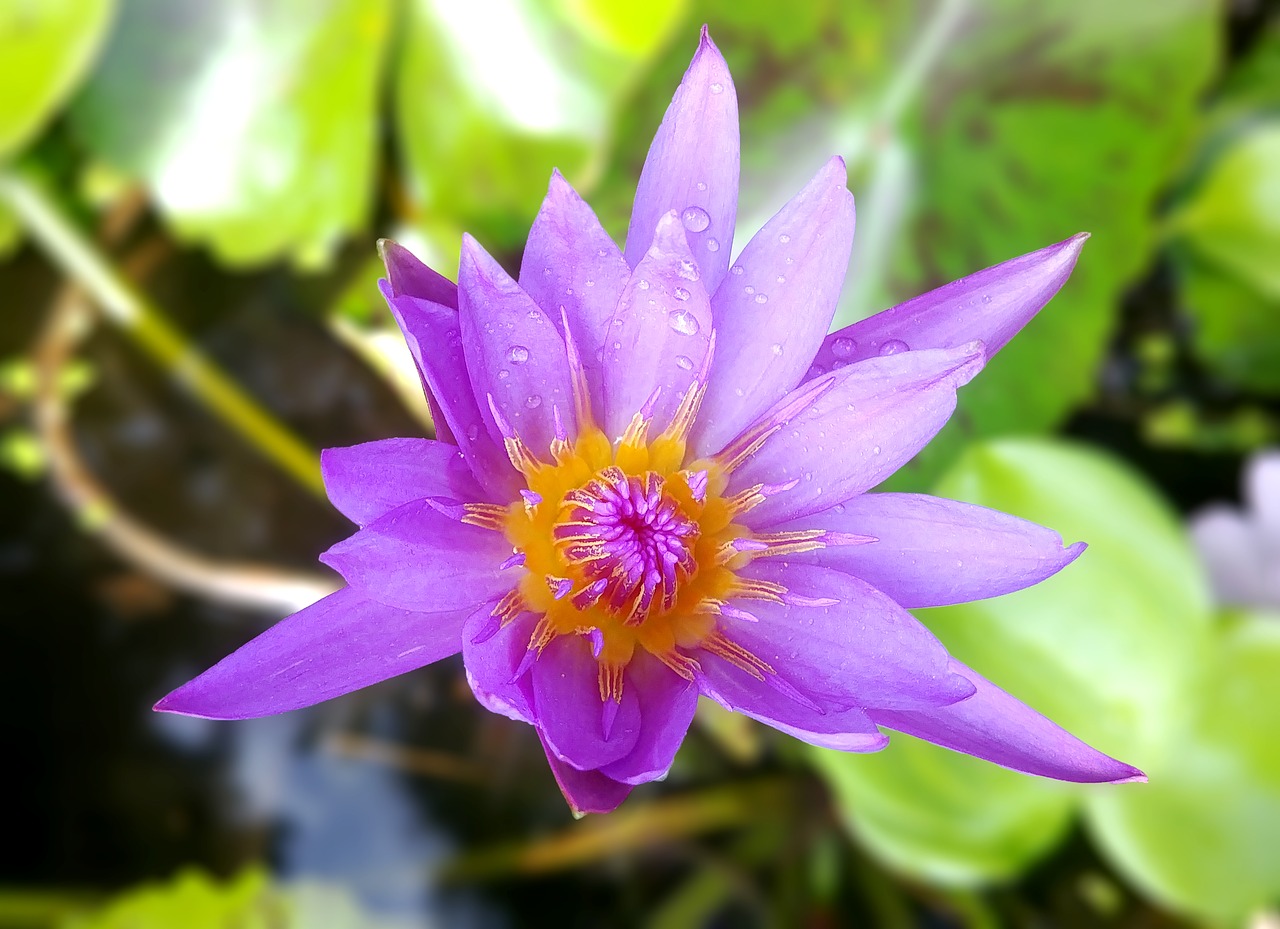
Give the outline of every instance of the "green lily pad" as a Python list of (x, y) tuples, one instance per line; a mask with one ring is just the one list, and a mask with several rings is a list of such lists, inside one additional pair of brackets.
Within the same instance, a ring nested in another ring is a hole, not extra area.
[(1237, 136), (1218, 156), (1194, 192), (1169, 220), (1175, 235), (1206, 260), (1274, 301), (1280, 301), (1280, 192), (1280, 119), (1270, 119)]
[(34, 138), (70, 95), (91, 65), (108, 29), (115, 7), (113, 0), (43, 0), (37, 3), (7, 2), (0, 5), (0, 86), (5, 90), (0, 96), (0, 158), (12, 154)]
[[(397, 130), (416, 211), (426, 217), (442, 213), (455, 217), (496, 252), (519, 249), (546, 190), (551, 169), (556, 166), (576, 185), (589, 188), (601, 170), (612, 123), (626, 91), (684, 11), (683, 0), (647, 5), (643, 17), (601, 0), (562, 0), (554, 5), (521, 0), (502, 3), (449, 3), (438, 0), (417, 0), (406, 5), (404, 46), (395, 77)], [(505, 20), (503, 29), (489, 28), (496, 16)]]
[(1280, 622), (1273, 616), (1254, 616), (1222, 624), (1205, 658), (1203, 673), (1196, 686), (1197, 712), (1160, 762), (1149, 766), (1150, 783), (1139, 790), (1109, 792), (1090, 797), (1087, 808), (1089, 829), (1111, 862), (1138, 886), (1167, 905), (1195, 916), (1239, 925), (1246, 915), (1280, 898), (1280, 869), (1277, 865), (1277, 842), (1280, 835)]
[[(1210, 613), (1205, 580), (1180, 527), (1158, 496), (1124, 465), (1088, 448), (1047, 440), (1003, 441), (973, 446), (940, 481), (938, 494), (1014, 513), (1060, 530), (1068, 540), (1085, 539), (1091, 546), (1077, 562), (1038, 586), (991, 600), (919, 612), (921, 618), (961, 660), (1091, 744), (1139, 766), (1160, 758), (1177, 723), (1191, 714), (1187, 688), (1206, 639)], [(919, 878), (968, 885), (1013, 877), (1056, 844), (1083, 798), (1142, 788), (1071, 785), (1026, 776), (895, 733), (886, 751), (870, 757), (812, 750), (814, 762), (827, 777), (856, 834), (884, 861)]]
[(95, 75), (71, 111), (73, 124), (88, 148), (111, 166), (143, 180), (178, 237), (208, 246), (225, 264), (247, 265), (287, 256), (305, 265), (323, 264), (344, 236), (366, 222), (372, 196), (377, 142), (377, 90), (393, 10), (389, 0), (289, 0), (268, 4), (237, 0), (215, 3), (175, 4), (162, 0), (125, 0), (120, 23)]

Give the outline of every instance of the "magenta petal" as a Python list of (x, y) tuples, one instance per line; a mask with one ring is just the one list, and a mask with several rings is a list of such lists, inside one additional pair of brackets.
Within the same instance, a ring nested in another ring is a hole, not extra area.
[(596, 770), (580, 770), (572, 767), (558, 758), (544, 737), (542, 743), (551, 770), (562, 793), (575, 815), (612, 812), (632, 791), (632, 786), (612, 779)]
[(1060, 780), (1084, 783), (1146, 781), (1141, 771), (1097, 751), (957, 661), (952, 660), (952, 670), (970, 680), (978, 690), (972, 697), (950, 706), (920, 711), (874, 710), (871, 714), (877, 723), (957, 751), (973, 755), (1014, 770)]
[(484, 495), (456, 445), (426, 439), (393, 438), (347, 447), (325, 449), (321, 454), (321, 469), (329, 499), (338, 510), (354, 522), (362, 526), (406, 503), (432, 496), (442, 496), (457, 500), (480, 501)]
[(563, 309), (580, 354), (595, 411), (604, 411), (601, 358), (608, 327), (631, 271), (618, 248), (601, 226), (595, 214), (557, 170), (526, 242), (518, 283), (557, 326), (561, 325), (560, 313)]
[(1086, 548), (1082, 542), (1064, 548), (1062, 537), (1051, 530), (1004, 513), (979, 506), (918, 494), (870, 493), (851, 498), (830, 509), (777, 527), (781, 530), (817, 528), (872, 537), (878, 540), (867, 544), (833, 546), (794, 556), (793, 560), (832, 568), (860, 577), (907, 609), (940, 606), (1002, 595), (1040, 582), (1072, 562)]
[(983, 342), (989, 357), (994, 355), (1057, 293), (1071, 273), (1088, 233), (1083, 233), (1056, 244), (972, 274), (872, 316), (828, 335), (814, 361), (814, 376), (852, 362), (876, 356), (885, 342), (900, 341), (911, 349), (953, 348), (975, 340)]
[(536, 619), (532, 614), (523, 614), (489, 635), (488, 628), (492, 621), (491, 613), (497, 601), (480, 606), (467, 620), (462, 632), (462, 653), (468, 681), (478, 701), (489, 710), (509, 718), (533, 724), (534, 720), (532, 691), (527, 671), (521, 673)]
[(844, 161), (836, 156), (751, 239), (711, 301), (717, 336), (717, 348), (707, 393), (690, 443), (694, 456), (715, 453), (801, 382), (830, 327), (847, 268), (855, 224), (854, 201), (847, 188)]
[(693, 719), (697, 703), (698, 691), (693, 682), (683, 679), (647, 652), (637, 650), (626, 670), (624, 688), (634, 690), (638, 700), (640, 716), (640, 731), (635, 745), (628, 755), (601, 768), (602, 774), (632, 785), (648, 782), (663, 776), (669, 769)]
[(624, 687), (620, 704), (605, 734), (604, 707), (598, 684), (598, 665), (585, 638), (573, 635), (558, 636), (548, 644), (534, 663), (531, 674), (536, 722), (545, 742), (556, 755), (573, 767), (583, 770), (596, 769), (625, 757), (636, 746), (640, 730), (640, 708), (635, 689)]
[(380, 286), (391, 310), (400, 327), (425, 383), (437, 423), (443, 422), (478, 480), (493, 499), (510, 499), (516, 496), (518, 476), (503, 450), (492, 438), (473, 392), (464, 356), (458, 313), (445, 306), (412, 297), (394, 297), (389, 283), (382, 281)]
[(673, 210), (683, 221), (708, 294), (713, 293), (723, 280), (731, 251), (737, 206), (739, 170), (739, 135), (736, 93), (727, 65), (704, 27), (698, 48), (652, 142), (638, 184), (625, 249), (627, 264), (638, 267), (654, 237), (654, 229), (663, 215)]
[(633, 417), (656, 393), (651, 436), (665, 428), (703, 363), (710, 344), (711, 314), (708, 296), (691, 255), (681, 224), (673, 212), (661, 218), (651, 246), (636, 266), (611, 321), (604, 349), (605, 406), (603, 427), (610, 438), (620, 437)]
[(697, 655), (701, 668), (699, 686), (704, 694), (729, 710), (749, 716), (803, 741), (826, 748), (857, 752), (878, 751), (889, 741), (864, 711), (856, 707), (827, 711), (806, 706), (770, 685), (717, 656), (702, 652)]
[(763, 418), (764, 423), (781, 426), (732, 477), (729, 488), (733, 492), (753, 485), (795, 483), (790, 489), (772, 495), (742, 519), (751, 527), (765, 527), (813, 513), (874, 487), (913, 457), (939, 431), (955, 409), (957, 388), (972, 379), (984, 364), (982, 346), (975, 343), (948, 350), (910, 351), (871, 359), (846, 367), (798, 389), (796, 393), (828, 387), (814, 402), (792, 416), (788, 407), (792, 394)]
[(765, 559), (743, 569), (744, 576), (780, 584), (788, 590), (781, 604), (760, 600), (741, 600), (733, 604), (754, 614), (758, 623), (722, 616), (719, 627), (733, 641), (770, 665), (782, 679), (823, 708), (870, 707), (915, 708), (952, 704), (974, 692), (969, 682), (949, 670), (950, 655), (936, 637), (907, 611), (862, 580), (834, 570)]
[(461, 645), (461, 628), (468, 610), (428, 613), (412, 612), (373, 602), (351, 588), (344, 588), (280, 621), (199, 676), (170, 693), (155, 705), (157, 710), (213, 719), (244, 719), (271, 715), (308, 706), (416, 669), (458, 652)]
[(484, 401), (482, 413), (495, 443), (501, 443), (504, 436), (487, 404), (489, 397), (507, 422), (536, 455), (547, 458), (550, 443), (556, 432), (556, 410), (572, 437), (576, 435), (573, 400), (565, 343), (552, 321), (504, 270), (469, 236), (464, 236), (460, 271), (459, 314), (464, 353), (475, 396)]
[(511, 553), (511, 546), (500, 533), (467, 525), (437, 511), (429, 500), (409, 503), (389, 512), (320, 556), (320, 560), (340, 573), (349, 585), (370, 599), (398, 608), (430, 612), (475, 608), (481, 601), (503, 594), (514, 585), (515, 579), (497, 570), (500, 563)]
[(387, 277), (394, 297), (409, 296), (440, 304), (453, 309), (457, 308), (457, 290), (456, 285), (420, 261), (407, 249), (390, 239), (380, 239), (377, 248), (387, 270)]

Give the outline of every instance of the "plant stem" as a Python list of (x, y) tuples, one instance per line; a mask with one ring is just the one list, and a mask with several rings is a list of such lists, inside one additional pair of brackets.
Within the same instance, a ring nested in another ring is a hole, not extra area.
[(85, 289), (108, 317), (200, 402), (311, 493), (325, 496), (316, 452), (264, 409), (170, 323), (163, 312), (134, 289), (111, 265), (90, 240), (70, 220), (43, 186), (25, 173), (0, 168), (0, 200), (7, 202), (34, 240), (63, 272)]

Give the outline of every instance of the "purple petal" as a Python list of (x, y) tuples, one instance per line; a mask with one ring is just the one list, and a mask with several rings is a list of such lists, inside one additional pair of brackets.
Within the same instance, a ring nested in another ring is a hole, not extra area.
[(829, 374), (824, 382), (813, 381), (793, 394), (830, 385), (814, 402), (792, 416), (789, 396), (764, 417), (764, 422), (781, 426), (732, 477), (729, 487), (731, 492), (760, 483), (777, 485), (795, 480), (793, 488), (771, 496), (744, 516), (743, 522), (752, 527), (764, 527), (813, 513), (876, 486), (914, 456), (937, 433), (955, 409), (957, 388), (970, 381), (985, 361), (980, 343), (945, 350), (911, 351), (870, 359)]
[(877, 723), (935, 743), (944, 747), (976, 756), (1017, 771), (1068, 781), (1084, 783), (1145, 781), (1147, 777), (1139, 770), (1100, 753), (954, 659), (951, 669), (970, 680), (978, 690), (972, 697), (950, 706), (918, 711), (875, 710), (870, 713)]
[(500, 445), (492, 440), (473, 392), (464, 356), (458, 313), (445, 306), (408, 296), (395, 297), (388, 282), (382, 280), (380, 287), (411, 351), (434, 405), (432, 409), (437, 423), (444, 423), (448, 434), (453, 437), (473, 473), (492, 499), (512, 499), (516, 494), (518, 476)]
[(759, 680), (723, 659), (705, 652), (697, 655), (701, 667), (698, 683), (703, 693), (729, 710), (749, 716), (803, 741), (822, 747), (845, 751), (864, 752), (878, 751), (889, 742), (864, 711), (856, 707), (825, 711), (806, 706), (776, 689), (769, 682)]
[(636, 746), (640, 730), (640, 704), (634, 688), (623, 688), (622, 698), (606, 736), (604, 721), (604, 702), (601, 698), (598, 681), (598, 664), (586, 639), (575, 635), (562, 635), (550, 642), (538, 657), (531, 672), (536, 722), (547, 746), (560, 758), (573, 767), (583, 770), (597, 769), (625, 757)]
[(414, 501), (389, 512), (320, 556), (320, 560), (340, 573), (351, 587), (361, 590), (369, 598), (397, 608), (432, 612), (459, 609), (475, 610), (476, 604), (510, 590), (516, 579), (499, 572), (498, 565), (511, 553), (511, 546), (500, 533), (467, 525), (437, 511), (430, 501)]
[(536, 619), (532, 614), (523, 614), (490, 635), (487, 630), (492, 618), (491, 612), (496, 605), (496, 601), (481, 606), (467, 620), (462, 631), (462, 654), (468, 682), (479, 702), (492, 712), (532, 724), (534, 720), (532, 692), (527, 671), (521, 673)]
[(1221, 604), (1248, 606), (1280, 606), (1280, 573), (1272, 563), (1259, 527), (1246, 520), (1238, 510), (1220, 504), (1208, 507), (1193, 515), (1188, 527), (1193, 542), (1208, 573), (1216, 601)]
[(634, 270), (612, 319), (604, 350), (605, 403), (604, 426), (609, 438), (620, 437), (635, 414), (658, 392), (653, 410), (654, 424), (651, 436), (666, 426), (702, 365), (710, 343), (711, 313), (707, 293), (694, 263), (680, 221), (673, 212), (662, 217), (651, 245)]
[(872, 537), (878, 540), (867, 544), (833, 546), (793, 556), (795, 561), (833, 568), (861, 578), (907, 609), (940, 606), (997, 596), (1031, 586), (1058, 572), (1082, 553), (1086, 545), (1079, 543), (1064, 548), (1062, 538), (1054, 531), (1001, 512), (983, 507), (924, 495), (888, 493), (870, 493), (854, 497), (834, 507), (778, 527), (782, 530), (817, 528)]
[(600, 768), (602, 773), (614, 779), (633, 785), (648, 782), (661, 777), (668, 771), (691, 723), (696, 709), (698, 692), (694, 683), (681, 678), (658, 660), (642, 650), (637, 650), (626, 670), (624, 689), (634, 689), (638, 701), (640, 716), (640, 729), (636, 744), (626, 757)]
[(704, 26), (698, 48), (652, 142), (638, 183), (625, 250), (627, 264), (638, 267), (654, 237), (654, 230), (663, 215), (673, 210), (682, 218), (708, 293), (713, 293), (723, 280), (731, 251), (737, 205), (739, 170), (739, 137), (736, 93), (728, 68)]
[(394, 297), (408, 296), (440, 304), (452, 309), (458, 308), (456, 285), (420, 261), (407, 249), (390, 239), (379, 239), (378, 249), (387, 271), (387, 277)]
[(321, 468), (328, 497), (338, 510), (361, 527), (406, 503), (432, 496), (441, 496), (464, 501), (481, 501), (484, 495), (456, 445), (426, 439), (394, 438), (347, 447), (325, 449), (321, 454)]
[(876, 356), (886, 342), (902, 342), (911, 349), (953, 348), (975, 340), (983, 342), (989, 358), (999, 351), (1056, 293), (1069, 277), (1088, 234), (1083, 232), (1067, 240), (989, 268), (936, 289), (828, 335), (814, 361), (813, 376), (862, 359)]
[(458, 652), (462, 625), (469, 609), (430, 613), (412, 612), (373, 602), (351, 588), (345, 588), (284, 619), (200, 675), (157, 702), (156, 710), (214, 719), (244, 719), (272, 715), (314, 704), (416, 669)]
[(872, 707), (919, 708), (955, 703), (974, 692), (965, 679), (949, 672), (949, 654), (935, 636), (897, 603), (858, 578), (826, 568), (765, 560), (752, 564), (741, 572), (746, 576), (783, 585), (787, 590), (782, 605), (757, 599), (733, 604), (753, 613), (758, 623), (722, 616), (720, 627), (731, 640), (771, 666), (782, 679), (823, 708)]
[(544, 738), (542, 743), (551, 770), (562, 793), (575, 815), (579, 816), (590, 813), (607, 813), (616, 809), (632, 790), (632, 786), (612, 779), (595, 770), (578, 770), (566, 764), (557, 757)]
[(800, 383), (830, 327), (847, 268), (855, 224), (854, 199), (846, 188), (846, 170), (842, 158), (832, 158), (805, 187), (754, 236), (711, 301), (717, 336), (717, 348), (707, 392), (691, 444), (694, 456), (716, 452)]
[(608, 327), (631, 271), (617, 246), (601, 226), (595, 214), (557, 170), (552, 175), (549, 190), (531, 230), (524, 251), (519, 278), (520, 285), (556, 325), (560, 326), (560, 313), (563, 308), (584, 363), (593, 409), (599, 413), (604, 409), (601, 357)]
[[(464, 354), (476, 398), (492, 397), (494, 405), (534, 453), (547, 459), (550, 442), (556, 433), (555, 410), (569, 427), (570, 436), (576, 435), (572, 392), (565, 344), (552, 321), (472, 237), (464, 235), (460, 271), (459, 313)], [(482, 411), (494, 442), (501, 443), (504, 436), (486, 402)]]
[(1280, 560), (1280, 451), (1264, 450), (1253, 455), (1246, 464), (1244, 479), (1244, 499), (1255, 518), (1261, 538), (1265, 540), (1268, 556)]

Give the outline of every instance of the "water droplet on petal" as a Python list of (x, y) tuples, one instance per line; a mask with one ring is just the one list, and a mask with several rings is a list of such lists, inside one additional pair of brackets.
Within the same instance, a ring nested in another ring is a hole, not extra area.
[(677, 355), (675, 359), (677, 366), (686, 371), (693, 369), (693, 362), (689, 357), (682, 355)]
[(699, 330), (699, 322), (693, 314), (683, 310), (675, 310), (669, 314), (669, 325), (676, 332), (686, 335), (695, 335)]
[(650, 286), (649, 282), (645, 279), (641, 279), (637, 281), (637, 289), (642, 290), (648, 290)]
[(785, 276), (781, 275), (776, 277), (776, 283), (781, 284), (785, 284), (786, 280)]
[(779, 343), (774, 343), (771, 347), (772, 353), (776, 356), (781, 356), (784, 350), (782, 345)]
[(499, 371), (498, 376), (499, 379), (502, 380), (509, 378), (510, 374), (509, 370), (504, 369)]
[(832, 367), (832, 371), (837, 370), (845, 367), (850, 363), (844, 360), (837, 359), (833, 362)]
[(689, 206), (681, 213), (681, 219), (684, 226), (688, 231), (696, 233), (706, 230), (710, 224), (709, 214), (699, 206)]
[(525, 399), (525, 406), (530, 409), (536, 409), (541, 405), (542, 401), (541, 397), (537, 395), (531, 395)]
[(703, 181), (697, 181), (696, 186), (697, 190), (702, 191), (707, 191), (707, 184)]
[(857, 347), (857, 343), (853, 339), (846, 337), (837, 337), (832, 344), (832, 353), (837, 358), (848, 358), (852, 356)]
[(985, 304), (990, 303), (992, 298), (989, 294), (984, 294), (981, 301)]
[(473, 423), (467, 430), (467, 436), (469, 440), (474, 441), (477, 439), (479, 431), (478, 425)]
[(752, 285), (748, 285), (744, 287), (744, 293), (750, 295), (755, 293), (755, 289)]
[(879, 349), (879, 354), (883, 356), (892, 355), (907, 351), (909, 347), (905, 342), (895, 339), (891, 339), (884, 342)]
[(695, 264), (690, 259), (682, 259), (679, 263), (678, 275), (683, 279), (691, 281), (695, 281), (699, 279), (699, 273)]
[(820, 366), (815, 364), (810, 367), (807, 373), (807, 378), (810, 379), (818, 377), (825, 373), (824, 369)]
[(723, 84), (719, 82), (713, 82), (710, 86), (710, 90), (712, 94), (719, 94), (723, 92), (724, 88)]
[(720, 247), (719, 241), (714, 238), (707, 238), (705, 245), (706, 249), (711, 252), (717, 252)]
[(530, 356), (530, 352), (527, 347), (520, 345), (513, 345), (508, 349), (507, 356), (508, 361), (515, 365), (519, 365), (527, 362)]
[(758, 304), (762, 304), (766, 303), (768, 299), (767, 295), (763, 293), (760, 293), (755, 295), (754, 301)]
[(784, 233), (779, 235), (778, 239), (780, 243), (785, 244), (790, 243), (791, 239), (790, 235)]
[(672, 293), (674, 298), (681, 301), (685, 301), (689, 299), (690, 293), (687, 289), (680, 287), (675, 287)]
[(593, 287), (595, 284), (594, 280), (589, 279), (584, 282), (586, 287)]
[(877, 445), (873, 447), (872, 451), (875, 456), (881, 454), (881, 447)]
[(736, 276), (741, 276), (744, 272), (744, 268), (738, 264), (734, 264), (730, 269), (730, 273)]

